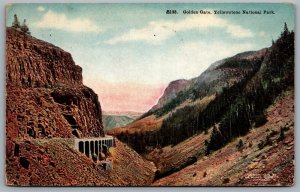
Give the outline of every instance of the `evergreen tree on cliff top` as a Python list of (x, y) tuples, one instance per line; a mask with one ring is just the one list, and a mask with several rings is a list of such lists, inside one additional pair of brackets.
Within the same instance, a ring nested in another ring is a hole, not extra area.
[(21, 27), (21, 31), (27, 34), (31, 34), (30, 33), (28, 26), (26, 24), (26, 20), (25, 18)]
[(17, 29), (20, 28), (20, 21), (19, 23), (18, 18), (16, 14), (14, 14), (14, 22), (12, 23), (12, 27), (17, 28)]

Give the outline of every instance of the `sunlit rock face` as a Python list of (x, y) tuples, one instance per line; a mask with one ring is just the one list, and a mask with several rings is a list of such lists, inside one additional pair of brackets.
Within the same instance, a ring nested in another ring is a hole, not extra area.
[(83, 85), (82, 80), (82, 71), (81, 67), (75, 64), (70, 53), (66, 52), (60, 48), (48, 43), (25, 34), (13, 28), (7, 28), (6, 47), (6, 62), (6, 79), (7, 97), (6, 101), (7, 131), (7, 137), (13, 139), (21, 137), (46, 138), (59, 137), (96, 137), (104, 135), (102, 121), (102, 116), (101, 107), (97, 96), (93, 90)]

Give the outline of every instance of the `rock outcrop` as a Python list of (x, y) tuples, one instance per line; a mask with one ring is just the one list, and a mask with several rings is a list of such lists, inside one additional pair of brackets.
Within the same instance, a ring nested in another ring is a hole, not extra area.
[(95, 137), (104, 135), (102, 121), (102, 116), (101, 107), (96, 94), (89, 88), (83, 85), (82, 80), (82, 71), (81, 67), (75, 64), (70, 53), (66, 52), (60, 48), (14, 29), (15, 28), (7, 28), (6, 33), (6, 82), (7, 95), (6, 100), (6, 123), (7, 127), (6, 132), (7, 138), (12, 139), (28, 137), (35, 138), (44, 138), (61, 137), (65, 138), (74, 137)]
[(116, 139), (116, 148), (111, 148), (110, 152), (113, 159), (113, 168), (111, 171), (107, 171), (103, 168), (96, 165), (91, 159), (80, 153), (72, 148), (72, 139), (35, 139), (33, 140), (18, 141), (14, 143), (8, 141), (7, 145), (10, 150), (7, 150), (7, 154), (6, 175), (7, 173), (6, 180), (7, 185), (28, 186), (140, 186), (145, 185), (149, 186), (152, 182), (154, 178), (155, 166), (151, 163), (141, 158), (141, 156)]
[(53, 45), (30, 36), (12, 28), (7, 28), (7, 37), (6, 76), (7, 82), (6, 89), (7, 93), (6, 100), (6, 184), (16, 186), (127, 186), (150, 185), (154, 179), (155, 165), (145, 160), (138, 154), (117, 140), (115, 148), (110, 148), (110, 152), (113, 162), (113, 169), (108, 171), (94, 162), (89, 158), (74, 149), (74, 142), (73, 137), (94, 137), (103, 136), (102, 114), (101, 107), (96, 94), (89, 88), (82, 84), (81, 68), (75, 64), (70, 54)]
[(163, 94), (156, 105), (153, 106), (151, 110), (153, 111), (162, 107), (176, 97), (180, 91), (182, 91), (187, 88), (191, 81), (183, 79), (179, 79), (171, 82), (169, 84), (165, 90)]
[(7, 86), (16, 86), (26, 88), (38, 88), (42, 87), (49, 88), (57, 86), (62, 84), (67, 85), (78, 86), (82, 85), (82, 68), (74, 63), (71, 54), (51, 44), (25, 34), (13, 28), (7, 28), (6, 47), (6, 59), (7, 63), (6, 67), (7, 71), (6, 76)]

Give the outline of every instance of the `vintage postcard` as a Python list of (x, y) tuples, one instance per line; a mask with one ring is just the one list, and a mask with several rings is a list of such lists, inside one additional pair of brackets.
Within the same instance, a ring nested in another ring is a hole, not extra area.
[(294, 184), (294, 82), (295, 56), (294, 39), (295, 21), (294, 4), (259, 4), (251, 3), (203, 4), (38, 4), (7, 4), (6, 12), (6, 184), (10, 186), (290, 186)]

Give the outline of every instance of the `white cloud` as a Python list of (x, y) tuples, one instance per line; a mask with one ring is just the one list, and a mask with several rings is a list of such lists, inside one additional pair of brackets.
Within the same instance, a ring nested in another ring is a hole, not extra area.
[(184, 78), (189, 79), (198, 76), (214, 62), (234, 55), (241, 52), (258, 49), (255, 44), (249, 43), (229, 43), (211, 40), (206, 42), (200, 41), (190, 42), (186, 42), (170, 49), (166, 49), (162, 48), (161, 51), (148, 52), (148, 50), (144, 50), (145, 54), (143, 54), (139, 51), (128, 49), (130, 50), (116, 51), (117, 52), (111, 51), (109, 53), (98, 55), (96, 60), (102, 60), (100, 61), (106, 65), (102, 65), (94, 64), (97, 66), (91, 68), (89, 72), (89, 77), (97, 78), (101, 74), (102, 78), (111, 82), (137, 82), (155, 84), (166, 84), (173, 80)]
[(266, 33), (263, 31), (262, 31), (258, 33), (259, 37), (260, 35), (261, 37), (266, 36)]
[(71, 18), (73, 19), (68, 18), (65, 14), (54, 12), (50, 10), (46, 13), (45, 13), (41, 20), (39, 22), (35, 23), (35, 26), (39, 28), (51, 28), (72, 32), (92, 32), (97, 33), (102, 31), (94, 22), (88, 19), (84, 18)]
[(254, 36), (254, 34), (248, 29), (246, 29), (238, 25), (229, 25), (226, 27), (226, 31), (234, 37), (239, 38), (255, 37)]
[(149, 25), (143, 28), (137, 29), (132, 29), (130, 30), (126, 33), (120, 36), (111, 39), (107, 41), (106, 42), (106, 43), (111, 44), (115, 44), (120, 42), (137, 41), (147, 41), (145, 42), (156, 44), (174, 35), (175, 31), (163, 22), (150, 22)]
[(213, 63), (217, 61), (234, 55), (241, 52), (252, 50), (255, 48), (253, 44), (249, 43), (228, 43), (215, 41), (207, 42), (197, 41), (199, 42), (189, 42), (185, 43), (177, 48), (166, 55), (162, 55), (162, 58), (156, 61), (152, 61), (151, 63), (163, 63), (163, 66), (156, 66), (158, 70), (154, 73), (165, 73), (167, 70), (169, 75), (165, 76), (162, 74), (157, 80), (158, 82), (162, 77), (166, 77), (165, 82), (172, 80), (183, 78), (190, 78), (199, 76), (203, 72)]
[(41, 12), (45, 11), (45, 8), (42, 6), (38, 6), (37, 9), (40, 13)]
[(120, 42), (139, 41), (144, 41), (150, 43), (157, 44), (175, 35), (176, 32), (185, 31), (193, 29), (201, 29), (218, 28), (222, 28), (226, 32), (232, 36), (236, 38), (243, 38), (252, 37), (255, 35), (248, 29), (246, 29), (241, 26), (233, 24), (226, 20), (214, 15), (209, 15), (201, 16), (197, 15), (193, 15), (187, 17), (184, 19), (177, 21), (152, 21), (146, 26), (142, 28), (134, 28), (129, 30), (128, 32), (121, 35), (113, 38), (105, 42), (111, 44), (115, 44)]

